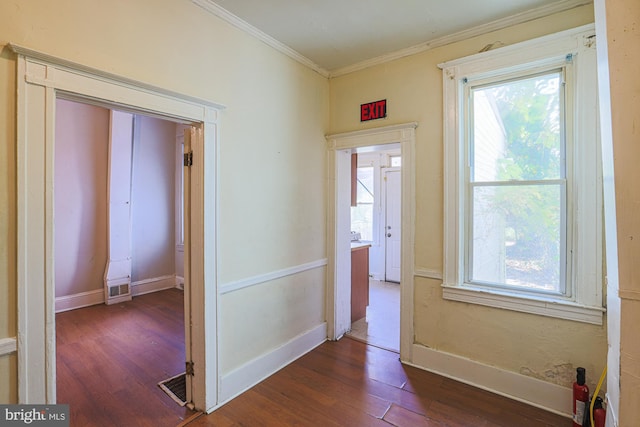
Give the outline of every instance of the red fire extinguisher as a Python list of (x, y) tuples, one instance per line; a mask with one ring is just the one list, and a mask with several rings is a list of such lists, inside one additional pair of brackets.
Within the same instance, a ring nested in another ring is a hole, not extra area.
[(586, 374), (585, 368), (579, 367), (577, 369), (577, 375), (576, 382), (573, 383), (573, 427), (582, 427), (582, 423), (586, 412), (588, 412), (589, 390), (588, 386), (585, 384)]
[(606, 413), (605, 409), (603, 407), (603, 403), (602, 398), (598, 397), (595, 397), (594, 409), (593, 410), (594, 427), (605, 427)]

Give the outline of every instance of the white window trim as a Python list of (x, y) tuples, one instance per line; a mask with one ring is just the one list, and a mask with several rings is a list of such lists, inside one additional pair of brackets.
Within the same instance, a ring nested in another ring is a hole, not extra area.
[[(595, 31), (593, 24), (452, 61), (438, 65), (443, 71), (445, 168), (444, 181), (445, 216), (444, 231), (444, 261), (443, 298), (447, 299), (601, 325), (603, 321), (602, 284), (602, 203), (600, 155), (598, 148)], [(558, 297), (477, 286), (464, 283), (464, 187), (463, 173), (464, 129), (460, 113), (463, 102), (463, 78), (486, 78), (504, 73), (525, 70), (558, 62), (571, 53), (576, 81), (574, 103), (574, 133), (566, 136), (581, 144), (567, 143), (567, 149), (574, 149), (573, 202), (574, 227), (572, 241), (567, 243), (572, 247), (573, 255), (569, 268), (573, 273), (567, 284), (567, 296)]]

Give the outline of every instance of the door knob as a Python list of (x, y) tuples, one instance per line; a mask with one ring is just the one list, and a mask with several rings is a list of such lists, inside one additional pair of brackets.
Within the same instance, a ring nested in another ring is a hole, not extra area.
[(391, 237), (391, 233), (387, 233), (387, 237)]

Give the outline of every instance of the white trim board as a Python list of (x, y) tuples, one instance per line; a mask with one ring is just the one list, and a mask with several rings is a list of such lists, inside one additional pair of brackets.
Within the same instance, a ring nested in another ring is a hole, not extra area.
[(58, 313), (95, 305), (102, 304), (105, 302), (104, 297), (104, 287), (97, 290), (88, 291), (61, 297), (57, 297), (55, 300), (55, 311)]
[(461, 286), (452, 286), (441, 284), (444, 299), (448, 300), (501, 308), (527, 313), (599, 325), (603, 325), (603, 316), (607, 309), (600, 307), (593, 307), (571, 302), (565, 302), (544, 298), (544, 296), (530, 296), (524, 297), (492, 290), (469, 289)]
[[(9, 43), (8, 47), (15, 53), (39, 62), (56, 66), (62, 70), (70, 70), (99, 77), (123, 87), (132, 89), (149, 94), (164, 97), (168, 99), (175, 99), (195, 106), (205, 106), (215, 110), (221, 110), (225, 108), (224, 105), (204, 99), (183, 94), (111, 73), (57, 57), (13, 43)], [(68, 89), (68, 81), (64, 82), (59, 79), (32, 75), (28, 78), (33, 82), (43, 83), (43, 86), (51, 85), (57, 82), (62, 89)], [(82, 101), (90, 103), (97, 100), (89, 95)], [(124, 105), (119, 110), (126, 111), (132, 110)], [(161, 114), (156, 117), (164, 118), (173, 116)], [(133, 108), (133, 111), (139, 113), (141, 110)], [(108, 102), (109, 105), (116, 105), (112, 102)], [(150, 111), (145, 113), (151, 115)]]
[[(104, 288), (55, 298), (56, 309), (56, 313), (58, 313), (104, 303)], [(131, 283), (131, 290), (132, 296), (137, 296), (159, 291), (176, 287), (176, 276), (172, 275), (168, 275), (155, 278), (152, 278), (134, 282)]]
[(317, 268), (322, 267), (327, 265), (328, 259), (322, 259), (275, 271), (231, 282), (221, 285), (220, 290), (221, 295), (259, 284), (296, 274)]
[(414, 310), (413, 306), (414, 284), (415, 189), (415, 151), (417, 122), (407, 123), (353, 131), (326, 136), (328, 152), (327, 232), (327, 250), (328, 254), (326, 316), (328, 323), (328, 339), (338, 339), (351, 328), (350, 302), (351, 252), (348, 234), (350, 227), (350, 209), (348, 201), (348, 191), (350, 179), (350, 164), (351, 153), (359, 148), (392, 144), (400, 144), (403, 165), (401, 169), (402, 207), (401, 267), (400, 294), (401, 303), (400, 330), (400, 356), (402, 361), (412, 361), (411, 351), (414, 338)]
[(220, 383), (219, 405), (222, 405), (250, 388), (323, 343), (327, 340), (327, 323), (322, 323), (287, 342), (283, 345), (248, 362), (236, 369), (221, 376)]
[(8, 338), (4, 338), (0, 339), (0, 357), (11, 354), (15, 353), (17, 350), (17, 339), (14, 337), (10, 337)]
[(466, 358), (426, 347), (418, 344), (413, 344), (413, 363), (406, 363), (412, 366), (450, 378), (499, 395), (537, 407), (562, 416), (569, 417), (572, 404), (572, 393), (570, 389), (541, 380), (491, 366)]
[(176, 287), (176, 275), (166, 275), (158, 277), (147, 279), (142, 280), (131, 283), (131, 292), (132, 296), (137, 296), (168, 289)]
[(441, 271), (432, 270), (426, 268), (416, 267), (414, 270), (414, 275), (415, 277), (419, 277), (437, 280), (441, 280), (443, 279), (443, 275)]

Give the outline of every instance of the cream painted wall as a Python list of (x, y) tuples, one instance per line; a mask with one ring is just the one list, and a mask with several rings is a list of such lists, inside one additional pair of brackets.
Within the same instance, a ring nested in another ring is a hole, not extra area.
[(108, 256), (107, 249), (107, 183), (108, 173), (107, 168), (109, 128), (109, 110), (102, 108), (59, 99), (56, 103), (55, 188), (55, 276), (56, 296), (60, 297), (95, 290), (102, 289), (105, 268)]
[[(3, 374), (2, 379), (0, 382), (0, 404), (11, 403), (17, 403), (17, 377), (15, 373), (17, 370), (17, 354), (13, 354), (0, 357), (0, 370)], [(5, 373), (9, 373), (9, 375), (5, 375)]]
[(137, 115), (135, 123), (140, 128), (136, 132), (137, 136), (134, 140), (131, 201), (132, 235), (132, 267), (131, 278), (132, 282), (175, 274), (175, 161), (176, 157), (175, 146), (175, 123), (160, 119)]
[[(0, 3), (0, 43), (11, 42), (85, 65), (189, 95), (200, 97), (226, 105), (220, 117), (219, 209), (218, 278), (221, 284), (322, 259), (326, 257), (326, 146), (324, 135), (328, 125), (329, 84), (327, 79), (204, 11), (189, 1), (161, 0), (71, 0), (55, 4), (46, 0), (5, 0)], [(246, 298), (233, 303), (243, 314), (242, 322), (256, 324), (256, 315), (249, 308), (259, 303), (272, 321), (280, 324), (280, 329), (263, 329), (262, 345), (254, 350), (250, 344), (254, 333), (243, 328), (235, 314), (221, 319), (221, 336), (228, 337), (236, 330), (233, 340), (221, 339), (222, 360), (231, 360), (238, 351), (247, 359), (258, 357), (265, 348), (275, 348), (323, 320), (325, 279), (303, 274), (298, 279), (275, 284), (267, 282), (246, 291)], [(0, 193), (0, 306), (0, 335), (15, 336), (16, 225), (15, 130), (15, 58), (5, 47), (0, 56)], [(0, 390), (8, 389), (14, 394), (16, 369), (0, 363), (0, 377), (12, 380), (0, 382)], [(284, 309), (289, 293), (299, 295), (297, 302), (309, 309), (295, 311), (295, 316)]]
[[(223, 351), (220, 358), (221, 370), (225, 373), (230, 372), (255, 358), (257, 354), (261, 354), (268, 351), (292, 338), (292, 323), (300, 322), (297, 326), (301, 331), (309, 330), (324, 321), (324, 296), (326, 276), (323, 269), (315, 269), (293, 276), (281, 278), (269, 283), (269, 292), (264, 292), (260, 285), (247, 288), (231, 293), (223, 295), (221, 302), (221, 322), (234, 325), (234, 328), (223, 328), (220, 338), (222, 346), (227, 346), (234, 351)], [(274, 311), (282, 314), (275, 317)]]
[[(15, 102), (15, 64), (10, 54), (5, 51), (0, 51), (0, 98), (3, 106), (0, 110), (0, 282), (0, 339), (4, 338), (15, 337), (17, 332), (16, 303), (16, 226), (15, 203), (16, 194), (15, 177), (15, 158), (16, 154), (15, 137), (15, 116), (13, 109)], [(0, 403), (17, 403), (17, 357), (14, 353), (10, 355), (0, 356)]]
[[(479, 52), (487, 44), (500, 42), (506, 45), (593, 22), (593, 10), (590, 5), (417, 54), (331, 80), (330, 133), (335, 133), (414, 121), (419, 123), (416, 133), (416, 213), (415, 258), (416, 267), (441, 272), (443, 267), (443, 156), (442, 74), (436, 64)], [(441, 280), (415, 278), (415, 341), (425, 346), (567, 387), (575, 380), (575, 367), (584, 366), (587, 370), (589, 385), (594, 386), (606, 362), (607, 343), (606, 325), (598, 326), (457, 302), (442, 300)], [(379, 99), (388, 99), (387, 119), (363, 124), (359, 122), (359, 104)]]
[[(301, 73), (263, 58), (256, 58), (261, 64), (261, 71), (279, 77), (272, 82), (251, 76), (250, 70), (240, 65), (238, 94), (250, 104), (239, 104), (223, 112), (222, 141), (220, 152), (221, 165), (220, 200), (220, 241), (226, 250), (220, 252), (220, 276), (222, 284), (245, 277), (266, 273), (275, 267), (285, 268), (324, 258), (326, 254), (325, 201), (326, 151), (325, 133), (328, 102), (328, 85), (319, 81), (321, 77), (310, 71)], [(231, 109), (239, 108), (241, 115), (231, 116)]]

